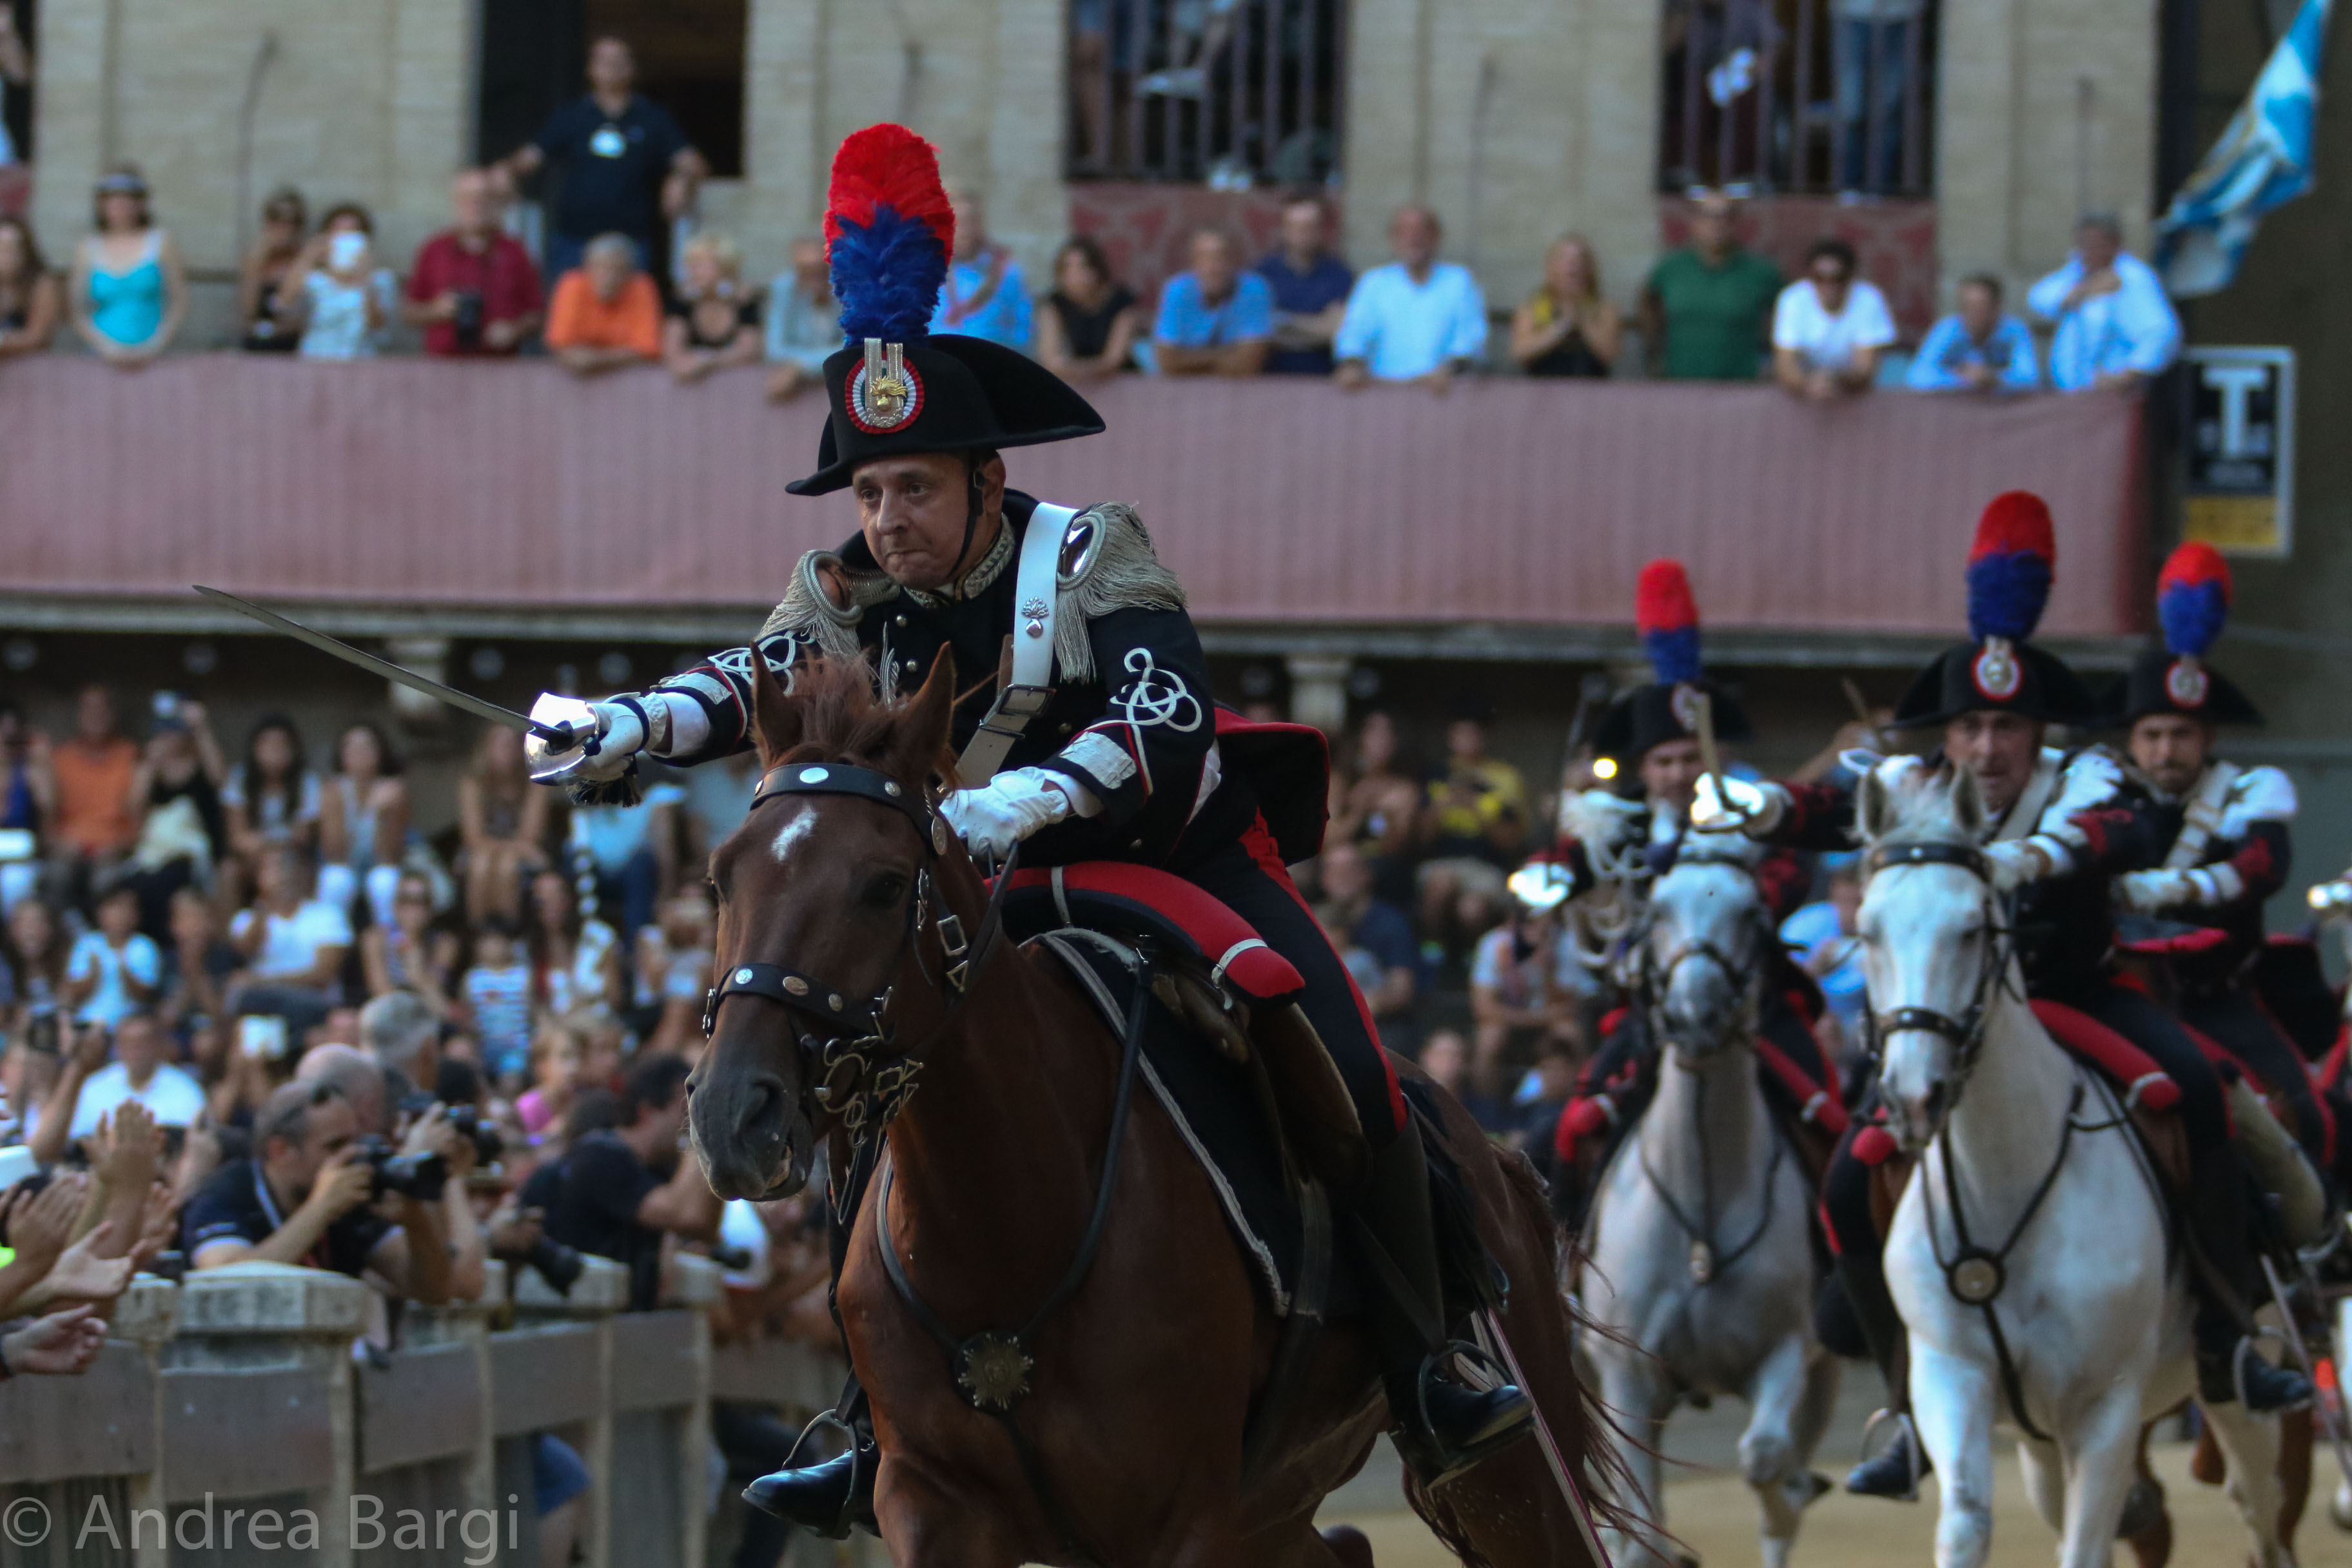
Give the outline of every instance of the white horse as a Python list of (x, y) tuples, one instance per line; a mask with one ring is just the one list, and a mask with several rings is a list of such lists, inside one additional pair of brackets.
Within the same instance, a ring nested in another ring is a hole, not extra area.
[[(1808, 1468), (1835, 1399), (1837, 1363), (1813, 1336), (1814, 1266), (1808, 1232), (1811, 1198), (1804, 1169), (1774, 1121), (1758, 1084), (1753, 1045), (1768, 944), (1777, 937), (1750, 869), (1758, 851), (1746, 844), (1708, 843), (1686, 852), (1652, 890), (1648, 930), (1635, 956), (1650, 999), (1650, 1026), (1664, 1041), (1656, 1096), (1600, 1182), (1590, 1221), (1580, 1294), (1596, 1321), (1622, 1338), (1591, 1335), (1586, 1344), (1604, 1399), (1626, 1426), (1620, 1452), (1638, 1494), (1623, 1501), (1648, 1526), (1664, 1526), (1657, 1448), (1666, 1418), (1685, 1396), (1738, 1395), (1750, 1405), (1750, 1421), (1739, 1443), (1742, 1473), (1760, 1500), (1763, 1561), (1771, 1568), (1787, 1563), (1802, 1510), (1827, 1485)], [(1641, 1541), (1612, 1540), (1612, 1560), (1622, 1568), (1659, 1563), (1654, 1527)]]
[[(2061, 1568), (2106, 1568), (2133, 1472), (2142, 1426), (2193, 1394), (2195, 1380), (2185, 1261), (2168, 1247), (2162, 1200), (2115, 1093), (2054, 1044), (2030, 1009), (1989, 866), (1979, 852), (1988, 816), (1972, 774), (1900, 757), (1882, 763), (1863, 781), (1858, 810), (1871, 872), (1859, 918), (1869, 996), (1883, 1049), (1881, 1092), (1891, 1132), (1920, 1159), (1892, 1222), (1885, 1258), (1891, 1293), (1909, 1333), (1909, 1391), (1919, 1435), (1941, 1482), (1937, 1568), (1979, 1568), (1990, 1551), (1995, 1425), (2017, 1429), (2027, 1489), (2042, 1518), (2062, 1532)], [(2278, 1425), (2231, 1403), (2206, 1411), (2230, 1462), (2230, 1494), (2248, 1524), (2260, 1568), (2289, 1568), (2279, 1537)]]

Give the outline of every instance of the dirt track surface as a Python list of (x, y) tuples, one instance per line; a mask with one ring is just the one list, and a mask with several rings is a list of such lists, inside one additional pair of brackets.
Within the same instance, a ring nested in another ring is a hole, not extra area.
[[(1793, 1556), (1796, 1568), (1883, 1568), (1932, 1564), (1937, 1514), (1932, 1482), (1918, 1503), (1907, 1505), (1829, 1493), (1808, 1511)], [(1737, 1568), (1759, 1562), (1753, 1494), (1733, 1475), (1707, 1474), (1668, 1483), (1668, 1527), (1698, 1555), (1705, 1568)], [(2166, 1487), (2176, 1531), (2175, 1568), (2232, 1568), (2246, 1559), (2246, 1539), (2234, 1510), (2220, 1489), (2199, 1485), (2188, 1478), (2189, 1447), (2171, 1444), (2154, 1451), (2156, 1468)], [(2005, 1453), (1997, 1474), (1994, 1538), (1988, 1568), (2049, 1568), (2058, 1539), (2028, 1502), (2012, 1453)], [(1327, 1514), (1325, 1522), (1351, 1522), (1371, 1538), (1377, 1568), (1453, 1568), (1454, 1562), (1410, 1512)], [(2326, 1494), (2316, 1488), (2298, 1539), (2301, 1568), (2352, 1568), (2352, 1536), (2337, 1531), (2326, 1518)], [(2132, 1562), (2127, 1551), (2116, 1562)]]

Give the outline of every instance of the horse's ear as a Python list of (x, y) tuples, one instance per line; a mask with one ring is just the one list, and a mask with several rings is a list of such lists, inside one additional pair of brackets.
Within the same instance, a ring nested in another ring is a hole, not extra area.
[(1858, 792), (1857, 818), (1864, 842), (1875, 843), (1895, 826), (1896, 808), (1892, 789), (1875, 768), (1862, 774)]
[(951, 648), (941, 647), (921, 688), (899, 710), (894, 726), (885, 768), (893, 776), (919, 788), (927, 785), (933, 772), (940, 767), (950, 742), (950, 726), (955, 698), (955, 663)]
[(801, 710), (775, 677), (763, 652), (755, 645), (750, 651), (753, 700), (754, 737), (763, 770), (773, 767), (778, 761), (800, 743), (803, 729)]
[(1951, 810), (1958, 828), (1967, 837), (1972, 839), (1980, 837), (1988, 816), (1983, 795), (1974, 773), (1966, 767), (1956, 767), (1950, 793)]

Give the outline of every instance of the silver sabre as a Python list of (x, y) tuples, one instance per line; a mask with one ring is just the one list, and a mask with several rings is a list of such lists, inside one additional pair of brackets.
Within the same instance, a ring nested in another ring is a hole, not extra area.
[(236, 595), (204, 585), (191, 585), (195, 593), (277, 631), (352, 665), (480, 718), (541, 739), (554, 751), (569, 751), (594, 730), (592, 722), (584, 733), (567, 723), (548, 724), (435, 681)]

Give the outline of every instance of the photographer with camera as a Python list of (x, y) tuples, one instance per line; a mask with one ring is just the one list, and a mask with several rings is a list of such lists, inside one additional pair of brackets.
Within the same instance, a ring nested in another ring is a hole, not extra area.
[(335, 1091), (352, 1110), (361, 1139), (388, 1148), (387, 1140), (400, 1143), (404, 1154), (417, 1161), (438, 1160), (448, 1177), (436, 1198), (427, 1199), (436, 1206), (450, 1258), (450, 1296), (458, 1300), (477, 1300), (487, 1287), (487, 1247), (467, 1191), (467, 1180), (477, 1167), (496, 1163), (503, 1151), (496, 1129), (482, 1124), (472, 1106), (446, 1107), (368, 1052), (342, 1044), (325, 1044), (306, 1052), (297, 1066), (295, 1082), (320, 1084)]
[(424, 350), (428, 355), (462, 357), (512, 356), (523, 341), (537, 331), (544, 317), (541, 280), (526, 248), (500, 227), (500, 200), (489, 174), (479, 169), (467, 169), (452, 177), (449, 193), (453, 226), (425, 241), (417, 253), (402, 310), (404, 320), (424, 331)]
[(451, 1136), (446, 1121), (422, 1121), (400, 1155), (382, 1138), (364, 1137), (354, 1109), (331, 1084), (316, 1080), (289, 1083), (272, 1095), (255, 1121), (256, 1156), (223, 1165), (194, 1194), (184, 1216), (183, 1248), (195, 1270), (256, 1259), (319, 1268), (357, 1278), (374, 1275), (394, 1294), (433, 1306), (451, 1299), (452, 1260), (444, 1216), (451, 1162), (425, 1145)]
[(656, 1055), (640, 1058), (628, 1073), (621, 1098), (618, 1127), (584, 1132), (572, 1142), (563, 1158), (537, 1171), (520, 1194), (523, 1207), (543, 1209), (546, 1237), (574, 1249), (619, 1261), (631, 1269), (631, 1310), (652, 1310), (658, 1297), (664, 1236), (707, 1241), (717, 1236), (722, 1207), (693, 1160), (682, 1157), (681, 1141), (686, 1126), (688, 1063), (674, 1055)]

